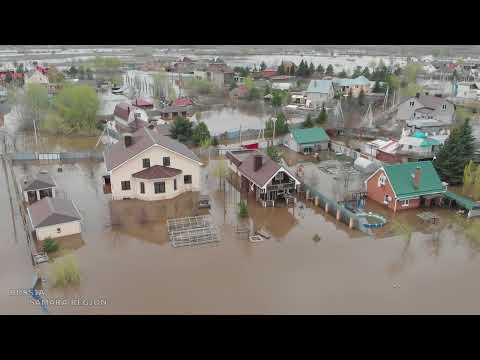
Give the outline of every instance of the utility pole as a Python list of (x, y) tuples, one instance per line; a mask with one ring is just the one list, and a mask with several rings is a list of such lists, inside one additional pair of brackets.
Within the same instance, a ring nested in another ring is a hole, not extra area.
[(275, 137), (276, 125), (276, 119), (277, 121), (276, 117), (273, 122), (273, 131), (272, 142), (272, 146), (274, 146)]

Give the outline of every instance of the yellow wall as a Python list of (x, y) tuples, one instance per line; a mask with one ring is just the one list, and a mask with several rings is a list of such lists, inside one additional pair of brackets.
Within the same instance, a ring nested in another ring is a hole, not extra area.
[[(118, 168), (113, 170), (111, 174), (112, 198), (115, 200), (120, 200), (127, 197), (148, 200), (157, 200), (174, 197), (185, 191), (200, 191), (200, 165), (194, 161), (181, 156), (174, 152), (157, 145), (155, 145), (143, 153), (129, 160)], [(181, 174), (177, 176), (177, 192), (173, 193), (173, 179), (166, 180), (166, 193), (162, 194), (153, 194), (153, 181), (152, 184), (152, 194), (153, 198), (149, 198), (147, 191), (151, 188), (147, 184), (147, 180), (143, 181), (146, 183), (146, 195), (140, 194), (140, 185), (141, 179), (134, 179), (131, 175), (143, 170), (143, 158), (150, 158), (150, 166), (163, 165), (163, 157), (170, 157), (170, 167), (182, 170)], [(121, 186), (121, 181), (130, 181), (131, 187), (131, 191), (122, 191)], [(183, 186), (183, 181), (184, 175), (192, 175), (192, 185)]]
[[(71, 235), (77, 234), (81, 233), (81, 226), (80, 221), (74, 221), (70, 222), (61, 224), (42, 227), (36, 229), (36, 235), (38, 240), (42, 241), (49, 237), (52, 238), (56, 238)], [(60, 227), (61, 231), (59, 234), (57, 231)]]

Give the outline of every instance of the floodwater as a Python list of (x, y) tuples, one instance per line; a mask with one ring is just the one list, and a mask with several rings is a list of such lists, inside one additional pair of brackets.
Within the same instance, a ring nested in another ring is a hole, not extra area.
[[(204, 174), (205, 190), (211, 196), (212, 210), (195, 211), (196, 193), (184, 194), (173, 201), (149, 203), (133, 201), (111, 201), (102, 193), (101, 178), (105, 171), (102, 163), (81, 162), (74, 164), (64, 164), (62, 173), (56, 172), (57, 163), (43, 166), (51, 172), (64, 194), (75, 201), (84, 219), (83, 234), (75, 239), (68, 239), (71, 250), (78, 260), (82, 278), (79, 286), (68, 289), (47, 289), (47, 299), (80, 298), (85, 305), (48, 306), (52, 314), (273, 314), (299, 314), (464, 313), (480, 313), (480, 289), (476, 284), (480, 270), (478, 252), (443, 222), (441, 235), (434, 240), (428, 227), (419, 225), (410, 242), (387, 236), (369, 237), (358, 231), (352, 230), (317, 208), (299, 201), (294, 209), (260, 208), (251, 197), (248, 201), (250, 227), (272, 237), (260, 243), (251, 243), (236, 236), (233, 229), (237, 223), (237, 204), (241, 195), (227, 181), (226, 192), (219, 191), (218, 179)], [(220, 242), (215, 246), (173, 248), (167, 241), (165, 218), (201, 214), (210, 213), (218, 228)], [(39, 171), (38, 165), (16, 165), (17, 175)], [(17, 309), (2, 306), (2, 312), (24, 312), (20, 301)], [(20, 263), (15, 262), (9, 275), (13, 283)], [(0, 208), (3, 214), (8, 212), (2, 200)], [(414, 221), (414, 211), (407, 216)], [(212, 170), (215, 160), (207, 166)], [(315, 233), (321, 238), (313, 240)], [(8, 230), (8, 223), (1, 228)]]
[[(16, 291), (13, 295), (12, 291), (28, 289), (32, 286), (33, 280), (33, 268), (27, 244), (25, 233), (23, 230), (18, 207), (14, 196), (11, 203), (8, 183), (12, 180), (11, 175), (7, 173), (2, 161), (0, 158), (0, 258), (0, 313), (21, 314), (40, 314), (39, 310), (28, 303), (29, 298), (17, 294)], [(12, 213), (12, 204), (13, 206), (13, 216)]]

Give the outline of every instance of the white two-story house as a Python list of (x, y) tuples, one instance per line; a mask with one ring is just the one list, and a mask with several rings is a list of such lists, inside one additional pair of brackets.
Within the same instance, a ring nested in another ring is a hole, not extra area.
[(185, 145), (167, 136), (156, 126), (151, 125), (140, 129), (132, 134), (123, 134), (121, 140), (107, 148), (104, 153), (104, 157), (107, 171), (105, 178), (105, 192), (111, 192), (113, 200), (132, 199), (138, 199), (148, 201), (171, 199), (187, 191), (200, 191), (201, 181), (201, 172), (200, 168), (202, 164), (197, 156)]

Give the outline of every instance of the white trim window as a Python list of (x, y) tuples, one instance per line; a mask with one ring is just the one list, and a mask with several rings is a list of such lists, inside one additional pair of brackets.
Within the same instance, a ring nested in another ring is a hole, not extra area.
[(409, 205), (409, 199), (405, 199), (407, 200), (401, 200), (400, 203), (401, 207), (408, 207)]
[(385, 186), (386, 182), (386, 176), (383, 174), (379, 176), (378, 181), (378, 187)]
[(446, 104), (442, 104), (442, 110), (446, 110), (447, 106)]

